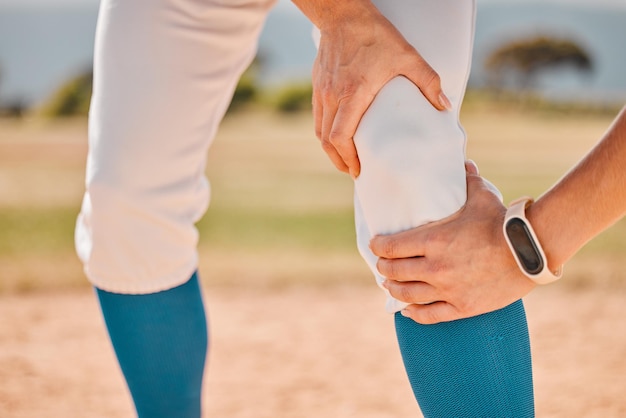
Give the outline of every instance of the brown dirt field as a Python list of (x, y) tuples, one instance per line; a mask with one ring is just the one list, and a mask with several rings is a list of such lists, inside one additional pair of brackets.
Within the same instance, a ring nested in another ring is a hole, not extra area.
[[(325, 255), (325, 264), (308, 252), (299, 253), (280, 247), (281, 263), (277, 263), (273, 253), (204, 249), (200, 270), (213, 273), (205, 280), (211, 327), (211, 349), (205, 392), (205, 417), (254, 418), (344, 417), (377, 418), (420, 416), (407, 381), (396, 345), (391, 317), (383, 311), (382, 294), (372, 285), (361, 285), (369, 273), (360, 259), (345, 254)], [(133, 417), (131, 403), (105, 332), (96, 302), (86, 285), (72, 248), (59, 251), (0, 254), (0, 418)], [(625, 220), (613, 228), (613, 233), (593, 241), (583, 255), (569, 262), (563, 282), (537, 290), (526, 299), (534, 354), (537, 417), (626, 417), (626, 287), (623, 250)], [(313, 137), (311, 116), (284, 119), (254, 114), (227, 120), (209, 156), (216, 205), (225, 208), (239, 207), (262, 208), (341, 208), (351, 206), (351, 183), (335, 173)], [(507, 200), (523, 194), (540, 194), (589, 149), (609, 124), (610, 118), (546, 118), (469, 113), (464, 122), (471, 138), (467, 153), (481, 165), (481, 173), (502, 187)], [(86, 121), (49, 124), (3, 122), (0, 126), (0, 209), (55, 208), (78, 208), (83, 190)], [(344, 287), (331, 284), (340, 276)], [(238, 276), (238, 285), (226, 284)]]
[[(211, 351), (204, 397), (206, 417), (256, 418), (339, 417), (380, 418), (420, 415), (403, 372), (396, 346), (391, 317), (382, 310), (382, 294), (372, 286), (261, 287), (249, 288), (217, 286), (205, 289), (211, 324)], [(129, 398), (108, 341), (95, 299), (88, 290), (0, 296), (0, 416), (15, 418), (70, 417), (96, 418), (133, 416)], [(537, 417), (626, 417), (626, 327), (624, 320), (625, 289), (602, 286), (573, 288), (557, 284), (535, 291), (526, 301), (534, 353)]]

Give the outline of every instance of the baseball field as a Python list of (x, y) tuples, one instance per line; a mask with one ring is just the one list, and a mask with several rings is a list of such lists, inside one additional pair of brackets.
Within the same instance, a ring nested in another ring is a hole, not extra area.
[[(313, 135), (313, 119), (307, 114), (285, 116), (261, 110), (228, 115), (209, 154), (207, 172), (212, 184), (212, 205), (200, 224), (200, 272), (209, 313), (211, 345), (204, 396), (206, 417), (253, 418), (348, 417), (371, 418), (419, 416), (396, 346), (392, 317), (383, 311), (384, 299), (355, 249), (352, 210), (352, 180), (334, 170)], [(13, 418), (68, 417), (95, 418), (132, 416), (132, 408), (91, 289), (73, 250), (73, 227), (83, 193), (87, 121), (73, 119), (64, 121), (0, 120), (0, 416)], [(538, 417), (626, 417), (626, 221), (621, 221), (590, 243), (567, 266), (562, 281), (539, 289), (526, 298), (532, 345)], [(524, 194), (538, 197), (592, 147), (613, 120), (611, 113), (549, 113), (476, 105), (466, 109), (461, 117), (468, 135), (467, 155), (478, 163), (481, 172), (502, 190), (506, 202)]]

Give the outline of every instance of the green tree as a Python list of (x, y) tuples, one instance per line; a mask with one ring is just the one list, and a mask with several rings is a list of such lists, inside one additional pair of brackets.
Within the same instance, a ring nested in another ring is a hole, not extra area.
[(543, 36), (531, 37), (504, 44), (493, 51), (486, 60), (486, 67), (489, 73), (490, 83), (493, 87), (500, 89), (504, 87), (505, 81), (510, 79), (505, 76), (512, 74), (522, 89), (527, 90), (534, 85), (539, 74), (548, 70), (560, 67), (572, 67), (584, 73), (590, 73), (593, 68), (592, 59), (585, 49), (573, 41), (566, 39), (560, 39)]
[(284, 86), (278, 91), (276, 99), (276, 109), (282, 113), (296, 113), (305, 110), (310, 110), (312, 107), (312, 86), (310, 82), (290, 84)]
[(80, 115), (83, 116), (88, 114), (92, 91), (93, 79), (93, 72), (89, 70), (71, 79), (60, 87), (44, 104), (41, 110), (43, 115), (51, 118), (61, 117), (76, 116)]
[(257, 55), (253, 61), (240, 78), (237, 85), (227, 112), (230, 113), (239, 110), (247, 105), (256, 101), (259, 95), (259, 90), (257, 86), (257, 80), (258, 74), (263, 64), (264, 60), (261, 55)]

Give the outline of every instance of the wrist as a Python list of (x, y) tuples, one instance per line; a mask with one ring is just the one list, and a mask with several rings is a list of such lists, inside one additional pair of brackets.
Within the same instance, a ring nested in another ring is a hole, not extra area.
[(526, 215), (532, 225), (537, 236), (541, 243), (546, 256), (549, 268), (553, 270), (566, 263), (575, 251), (568, 251), (570, 244), (567, 240), (563, 230), (559, 225), (559, 221), (563, 219), (563, 216), (555, 216), (548, 211), (549, 207), (543, 199), (539, 199), (527, 208)]
[(361, 22), (369, 16), (374, 17), (381, 14), (370, 0), (347, 0), (337, 1), (333, 0), (321, 1), (292, 0), (296, 5), (321, 32), (342, 28), (343, 25), (353, 23), (357, 18)]

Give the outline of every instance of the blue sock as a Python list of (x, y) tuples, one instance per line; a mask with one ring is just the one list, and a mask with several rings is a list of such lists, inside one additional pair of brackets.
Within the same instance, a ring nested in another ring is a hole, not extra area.
[(534, 417), (534, 402), (530, 348), (525, 312), (521, 300), (500, 310), (472, 318), (433, 325), (420, 325), (398, 313), (395, 317), (397, 335), (404, 363), (413, 391), (425, 418), (471, 417), (508, 418)]
[(199, 418), (201, 414), (201, 388), (208, 343), (206, 318), (198, 279), (195, 273), (189, 281), (182, 285), (166, 291), (151, 294), (139, 295), (116, 294), (96, 289), (109, 334), (120, 365), (133, 399), (139, 418)]

